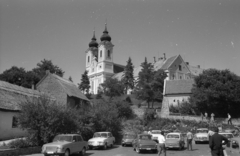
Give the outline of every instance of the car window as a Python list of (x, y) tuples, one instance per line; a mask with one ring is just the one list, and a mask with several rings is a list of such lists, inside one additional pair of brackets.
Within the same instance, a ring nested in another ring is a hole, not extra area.
[(150, 132), (153, 134), (161, 134), (161, 133), (160, 129), (158, 132), (158, 130), (154, 130)]
[(136, 137), (134, 134), (124, 134), (124, 138), (133, 139)]
[(220, 134), (227, 138), (233, 138), (233, 135), (231, 134)]
[(53, 140), (53, 142), (62, 142), (67, 141), (68, 142), (72, 142), (72, 136), (61, 135), (57, 135)]
[(78, 140), (77, 141), (77, 136), (73, 136), (73, 141), (77, 142)]
[(94, 138), (97, 137), (102, 137), (107, 138), (108, 134), (106, 133), (97, 133), (99, 132), (93, 134), (95, 135), (93, 136)]
[(140, 138), (138, 139), (147, 140), (151, 140), (151, 136), (149, 135), (142, 135), (138, 137)]
[(109, 133), (109, 136), (112, 137), (112, 133)]
[(180, 136), (176, 134), (170, 134), (166, 136), (168, 137), (166, 138), (173, 139), (178, 139)]
[(208, 130), (200, 129), (202, 130), (198, 130), (195, 132), (200, 133), (208, 133)]
[(233, 140), (232, 141), (232, 148), (235, 149), (239, 149), (239, 143), (237, 141)]
[(80, 142), (83, 141), (82, 137), (81, 136), (77, 136), (77, 140)]

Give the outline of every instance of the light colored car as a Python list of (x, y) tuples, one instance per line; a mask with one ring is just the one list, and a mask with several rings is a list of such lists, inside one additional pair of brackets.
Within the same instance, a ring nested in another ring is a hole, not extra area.
[(229, 145), (227, 145), (225, 149), (228, 156), (239, 156), (240, 150), (239, 146), (240, 144), (240, 138), (239, 137), (236, 137), (232, 138)]
[(103, 149), (107, 149), (107, 147), (113, 147), (113, 146), (115, 142), (115, 136), (114, 138), (111, 132), (96, 132), (95, 134), (94, 132), (93, 138), (89, 139), (88, 141), (88, 145), (89, 149), (92, 149), (94, 147), (102, 147)]
[(167, 149), (170, 148), (178, 148), (179, 150), (184, 149), (185, 144), (184, 137), (181, 133), (177, 132), (172, 132), (174, 133), (168, 133), (166, 136), (165, 146)]
[(42, 147), (42, 152), (44, 155), (45, 156), (52, 155), (56, 155), (69, 156), (70, 154), (77, 153), (81, 153), (81, 155), (85, 155), (86, 151), (88, 148), (87, 142), (83, 140), (81, 135), (75, 134), (60, 134), (62, 135), (57, 135), (53, 140), (53, 142), (45, 144)]
[(132, 147), (132, 143), (133, 141), (137, 136), (135, 133), (131, 132), (130, 133), (126, 133), (123, 135), (122, 142), (121, 141), (122, 146), (124, 146), (131, 145)]
[[(229, 145), (232, 138), (234, 138), (233, 134), (228, 132), (222, 132), (218, 134), (222, 135), (228, 139), (229, 141), (228, 145)], [(224, 140), (223, 143), (224, 144), (225, 144)]]
[(208, 128), (200, 128), (196, 130), (196, 135), (195, 133), (194, 138), (195, 144), (197, 144), (201, 142), (209, 142), (209, 137), (208, 130), (209, 132)]
[(152, 139), (153, 140), (158, 143), (158, 135), (161, 134), (161, 130), (153, 130), (151, 131)]

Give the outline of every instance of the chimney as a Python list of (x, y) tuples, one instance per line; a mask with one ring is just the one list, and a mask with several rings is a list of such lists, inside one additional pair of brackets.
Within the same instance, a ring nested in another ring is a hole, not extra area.
[(156, 57), (152, 57), (154, 58), (154, 64), (156, 61)]
[(200, 68), (200, 65), (196, 66), (199, 68)]
[(50, 71), (48, 70), (46, 70), (46, 75), (50, 74)]
[(163, 59), (166, 60), (166, 55), (167, 54), (163, 53)]
[(186, 62), (187, 65), (189, 65), (189, 62)]

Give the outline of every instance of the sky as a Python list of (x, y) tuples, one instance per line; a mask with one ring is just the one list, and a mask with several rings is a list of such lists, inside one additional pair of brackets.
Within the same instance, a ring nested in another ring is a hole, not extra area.
[(125, 65), (130, 56), (135, 67), (139, 66), (147, 56), (148, 62), (153, 62), (153, 57), (160, 58), (165, 53), (167, 58), (180, 54), (184, 60), (194, 66), (200, 65), (204, 69), (214, 68), (219, 69), (228, 69), (238, 75), (240, 74), (240, 0), (0, 0), (0, 73), (14, 66), (21, 67), (28, 71), (36, 67), (39, 62), (44, 59), (50, 60), (64, 71), (65, 71), (64, 78), (71, 76), (75, 84), (80, 83), (82, 75), (85, 69), (85, 56), (88, 45), (93, 35), (94, 29), (98, 43), (104, 30), (105, 23), (107, 22), (107, 28), (114, 44), (113, 55), (114, 62), (120, 64)]

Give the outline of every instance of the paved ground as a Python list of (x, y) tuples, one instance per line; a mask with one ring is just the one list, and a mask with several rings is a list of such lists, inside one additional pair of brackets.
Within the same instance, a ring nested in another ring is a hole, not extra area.
[[(157, 156), (157, 154), (156, 153), (146, 152), (139, 154), (134, 151), (132, 147), (123, 147), (119, 145), (115, 145), (114, 147), (106, 150), (96, 149), (87, 151), (86, 156), (137, 156), (141, 155), (148, 156)], [(211, 156), (208, 144), (199, 144), (195, 145), (194, 143), (193, 147), (193, 151), (183, 150), (182, 151), (176, 150), (167, 150), (167, 156)], [(31, 156), (44, 156), (41, 154), (34, 154), (32, 155), (28, 155)]]

